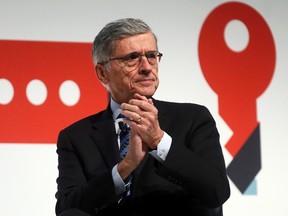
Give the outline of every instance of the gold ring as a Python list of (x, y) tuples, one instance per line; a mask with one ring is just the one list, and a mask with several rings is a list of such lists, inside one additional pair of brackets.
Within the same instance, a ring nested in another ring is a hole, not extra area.
[(142, 117), (140, 116), (137, 121), (139, 124), (141, 121)]

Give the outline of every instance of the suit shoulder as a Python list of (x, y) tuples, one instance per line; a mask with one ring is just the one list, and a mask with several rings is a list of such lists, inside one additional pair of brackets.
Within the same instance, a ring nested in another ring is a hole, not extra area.
[(72, 131), (76, 129), (79, 130), (79, 128), (83, 128), (90, 127), (96, 122), (100, 120), (103, 115), (104, 111), (104, 110), (94, 114), (90, 115), (82, 118), (74, 122), (62, 129), (62, 131)]
[(193, 110), (194, 111), (207, 110), (208, 112), (208, 108), (205, 106), (200, 104), (184, 102), (173, 102), (167, 101), (155, 100), (154, 103), (156, 107), (162, 108), (162, 107), (169, 110), (170, 109), (172, 110), (187, 111), (185, 110), (189, 111)]
[(173, 102), (156, 100), (155, 99), (154, 104), (157, 108), (159, 113), (161, 114), (165, 114), (170, 116), (170, 118), (183, 119), (195, 119), (210, 120), (214, 121), (214, 118), (211, 113), (209, 109), (204, 105), (194, 103), (180, 102)]

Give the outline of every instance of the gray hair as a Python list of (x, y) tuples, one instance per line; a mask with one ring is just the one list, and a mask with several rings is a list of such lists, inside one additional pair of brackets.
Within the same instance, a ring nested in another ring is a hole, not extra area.
[(154, 37), (157, 45), (157, 40), (156, 36), (151, 29), (146, 23), (139, 19), (131, 18), (123, 18), (109, 23), (105, 25), (103, 29), (99, 32), (95, 39), (93, 43), (92, 52), (93, 61), (94, 65), (103, 62), (108, 61), (111, 55), (115, 48), (117, 41), (128, 37), (150, 32), (152, 33)]

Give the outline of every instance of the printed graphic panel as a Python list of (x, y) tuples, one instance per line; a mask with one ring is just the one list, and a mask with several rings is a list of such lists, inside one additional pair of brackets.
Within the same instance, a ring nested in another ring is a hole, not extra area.
[(105, 89), (98, 80), (93, 67), (90, 43), (50, 42), (0, 40), (0, 116), (1, 122), (0, 139), (0, 143), (56, 143), (58, 133), (60, 129), (81, 118), (94, 113), (103, 109), (107, 106), (108, 99), (108, 95)]

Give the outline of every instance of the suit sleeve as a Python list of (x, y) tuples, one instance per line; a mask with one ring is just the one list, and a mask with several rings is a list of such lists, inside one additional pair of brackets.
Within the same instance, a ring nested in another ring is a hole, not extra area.
[(89, 176), (88, 171), (84, 168), (83, 163), (86, 163), (81, 157), (78, 151), (75, 150), (76, 146), (72, 144), (77, 142), (71, 137), (67, 131), (61, 131), (58, 137), (57, 145), (58, 163), (59, 177), (58, 175), (57, 182), (58, 186), (56, 196), (57, 200), (56, 207), (56, 214), (59, 214), (63, 211), (70, 208), (77, 208), (91, 214), (99, 209), (108, 207), (110, 203), (113, 203), (117, 198), (115, 194), (111, 171), (110, 169), (103, 169), (92, 176)]
[(165, 161), (159, 172), (159, 173), (173, 183), (183, 187), (187, 194), (192, 199), (198, 200), (202, 204), (212, 208), (220, 206), (230, 197), (230, 189), (228, 179), (226, 173), (226, 169), (221, 147), (219, 140), (219, 134), (214, 120), (208, 109), (203, 106), (199, 106), (193, 107), (187, 106), (184, 110), (172, 116), (172, 120), (164, 129), (172, 138), (172, 144)]

